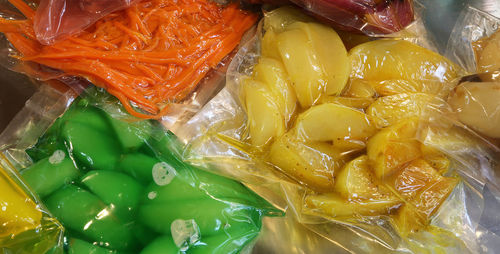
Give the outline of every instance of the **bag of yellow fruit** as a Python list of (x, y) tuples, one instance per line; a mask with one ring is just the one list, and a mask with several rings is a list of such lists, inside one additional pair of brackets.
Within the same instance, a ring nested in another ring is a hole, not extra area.
[[(185, 158), (199, 164), (214, 164), (226, 169), (224, 173), (242, 180), (295, 216), (296, 220), (310, 230), (351, 252), (358, 253), (429, 252), (474, 253), (497, 246), (491, 240), (495, 234), (491, 226), (478, 226), (481, 215), (493, 215), (482, 208), (492, 202), (483, 196), (491, 194), (484, 187), (499, 160), (482, 140), (454, 126), (453, 119), (448, 118), (449, 106), (447, 99), (458, 78), (466, 74), (462, 68), (439, 54), (402, 38), (384, 39), (358, 39), (340, 34), (291, 7), (282, 7), (265, 14), (256, 34), (238, 53), (229, 66), (226, 87), (178, 133), (190, 145)], [(323, 253), (318, 248), (298, 249), (291, 248), (279, 250), (288, 253)], [(287, 244), (287, 240), (274, 236), (276, 242)], [(202, 160), (190, 154), (203, 154)], [(355, 45), (348, 50), (346, 44)]]

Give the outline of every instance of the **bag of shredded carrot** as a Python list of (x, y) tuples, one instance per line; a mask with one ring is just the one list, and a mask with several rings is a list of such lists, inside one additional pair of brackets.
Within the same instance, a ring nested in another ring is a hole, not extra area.
[(198, 107), (206, 102), (220, 87), (220, 82), (225, 72), (225, 65), (229, 62), (245, 33), (252, 28), (258, 18), (257, 14), (242, 9), (235, 3), (223, 7), (209, 0), (147, 0), (136, 2), (123, 10), (108, 14), (89, 27), (77, 34), (69, 36), (50, 45), (43, 45), (37, 40), (35, 10), (21, 0), (10, 1), (24, 17), (10, 13), (0, 18), (0, 30), (5, 36), (11, 48), (4, 50), (5, 62), (16, 62), (15, 70), (41, 80), (54, 79), (63, 80), (68, 77), (76, 77), (85, 79), (106, 90), (120, 100), (130, 114), (145, 119), (158, 119), (168, 115), (177, 114), (179, 105)]

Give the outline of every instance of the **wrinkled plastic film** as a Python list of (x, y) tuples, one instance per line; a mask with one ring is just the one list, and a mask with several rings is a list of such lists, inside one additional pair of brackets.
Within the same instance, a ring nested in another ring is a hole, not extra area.
[(24, 181), (18, 170), (32, 163), (29, 157), (24, 153), (24, 149), (32, 145), (36, 140), (66, 108), (72, 100), (74, 94), (62, 92), (47, 86), (42, 88), (28, 101), (23, 109), (12, 121), (0, 136), (0, 151), (0, 173), (2, 181), (2, 208), (1, 214), (3, 227), (0, 243), (0, 253), (45, 253), (50, 250), (56, 253), (62, 252), (63, 236), (63, 226), (53, 217), (34, 191)]
[[(359, 1), (351, 0), (347, 1), (299, 0), (291, 0), (291, 2), (299, 6), (312, 15), (323, 21), (331, 24), (342, 30), (361, 32), (371, 36), (376, 35), (393, 33), (402, 30), (414, 20), (413, 0), (379, 2), (375, 1)], [(283, 4), (287, 1), (265, 0), (250, 0), (247, 2), (256, 3)]]
[(448, 42), (445, 56), (457, 63), (463, 68), (471, 73), (476, 73), (476, 58), (472, 43), (480, 39), (491, 35), (498, 30), (500, 22), (496, 17), (472, 7), (469, 6), (464, 9), (457, 20), (449, 39)]
[[(359, 65), (368, 64), (381, 67), (382, 71), (374, 68), (374, 73), (358, 69), (351, 71), (349, 84), (340, 97), (333, 95), (322, 103), (333, 103), (356, 108), (368, 113), (378, 128), (392, 126), (406, 117), (421, 118), (415, 124), (418, 131), (410, 136), (426, 146), (425, 151), (434, 157), (425, 157), (435, 168), (441, 168), (445, 181), (441, 185), (456, 184), (435, 214), (428, 228), (407, 238), (399, 236), (390, 225), (390, 220), (367, 216), (361, 216), (347, 221), (328, 216), (320, 210), (310, 207), (310, 195), (314, 195), (305, 183), (283, 171), (261, 166), (262, 150), (249, 142), (248, 121), (247, 104), (241, 95), (249, 76), (255, 78), (256, 63), (260, 63), (260, 51), (266, 47), (266, 27), (265, 22), (261, 26), (265, 32), (251, 39), (234, 58), (228, 70), (227, 86), (196, 115), (192, 118), (179, 134), (182, 140), (189, 143), (188, 160), (202, 164), (211, 159), (219, 164), (236, 164), (238, 170), (223, 172), (250, 183), (256, 179), (249, 176), (262, 175), (272, 186), (274, 181), (281, 186), (282, 198), (288, 203), (288, 212), (296, 215), (295, 219), (320, 235), (350, 251), (359, 252), (369, 252), (375, 250), (382, 252), (419, 252), (427, 247), (436, 251), (474, 253), (481, 249), (495, 247), (475, 234), (480, 232), (492, 237), (492, 232), (479, 224), (484, 205), (482, 193), (487, 177), (495, 169), (495, 163), (477, 164), (473, 161), (468, 161), (470, 154), (482, 154), (488, 145), (481, 139), (467, 138), (472, 135), (469, 129), (456, 134), (459, 139), (469, 139), (465, 150), (472, 153), (450, 154), (448, 148), (441, 150), (448, 157), (436, 156), (431, 140), (438, 137), (445, 141), (447, 136), (439, 134), (457, 122), (453, 118), (437, 125), (435, 132), (425, 132), (432, 122), (441, 119), (443, 113), (449, 112), (448, 95), (464, 71), (452, 62), (426, 50), (415, 48), (417, 58), (409, 62), (410, 57), (393, 53), (385, 58), (373, 58), (369, 50), (383, 50), (383, 44), (399, 44), (414, 47), (403, 42), (393, 41), (370, 42), (350, 50), (349, 58), (358, 50), (360, 57)], [(382, 63), (395, 61), (397, 71), (391, 74), (394, 67)], [(342, 146), (351, 146), (356, 152), (356, 144), (341, 143)], [(311, 139), (310, 134), (299, 128), (299, 132)], [(191, 155), (191, 151), (195, 154), (205, 154), (205, 159)], [(272, 177), (266, 177), (265, 169), (271, 169)], [(299, 114), (298, 123), (305, 119), (304, 114)], [(369, 98), (374, 92), (381, 97)], [(272, 51), (266, 51), (267, 56), (272, 55)], [(424, 64), (428, 69), (418, 69)], [(306, 70), (302, 70), (301, 75), (307, 75)], [(298, 101), (307, 105), (307, 100)], [(305, 149), (310, 149), (312, 145), (306, 145)], [(294, 29), (303, 29), (297, 25)], [(391, 47), (397, 53), (397, 48)]]
[(37, 39), (44, 44), (51, 44), (56, 41), (77, 33), (81, 31), (94, 23), (99, 19), (115, 11), (127, 8), (136, 1), (124, 0), (90, 1), (86, 0), (68, 1), (70, 0), (41, 0), (35, 14), (34, 28)]

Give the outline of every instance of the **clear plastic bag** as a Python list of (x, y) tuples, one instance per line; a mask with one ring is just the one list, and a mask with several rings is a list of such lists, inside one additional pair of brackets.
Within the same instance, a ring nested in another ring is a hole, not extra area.
[(56, 41), (75, 34), (83, 30), (96, 22), (96, 21), (112, 12), (120, 10), (128, 7), (134, 2), (129, 0), (112, 0), (100, 1), (78, 0), (74, 1), (64, 0), (41, 0), (37, 9), (34, 22), (34, 29), (37, 39), (43, 44), (51, 44)]
[[(200, 165), (216, 165), (222, 173), (241, 179), (251, 186), (265, 186), (269, 188), (255, 190), (292, 214), (301, 224), (349, 252), (360, 253), (424, 252), (477, 253), (496, 249), (493, 231), (479, 224), (486, 204), (493, 204), (482, 196), (486, 183), (492, 179), (498, 162), (494, 149), (472, 132), (457, 127), (446, 100), (457, 81), (465, 72), (457, 65), (434, 52), (397, 38), (368, 42), (352, 48), (348, 54), (338, 50), (339, 41), (334, 36), (315, 41), (315, 29), (309, 20), (297, 20), (293, 15), (267, 23), (265, 18), (256, 35), (244, 45), (230, 65), (227, 76), (227, 86), (177, 133), (181, 139), (189, 144), (185, 156), (187, 160)], [(263, 72), (270, 69), (279, 77), (279, 64), (266, 68), (260, 67), (263, 58), (281, 59), (288, 77), (274, 80), (287, 80), (295, 90), (299, 87), (295, 112), (290, 117), (285, 91), (282, 102), (278, 97), (265, 96), (276, 88), (263, 88), (267, 81)], [(300, 58), (294, 72), (287, 61), (311, 50), (326, 50), (326, 54)], [(291, 45), (301, 45), (299, 31), (305, 31), (310, 46), (287, 47)], [(335, 59), (335, 71), (325, 72), (330, 67), (321, 62), (322, 59)], [(347, 79), (342, 72), (344, 61), (355, 68), (349, 71)], [(268, 36), (275, 36), (278, 50), (268, 41)], [(345, 87), (334, 86), (345, 81)], [(289, 247), (291, 254), (298, 250)], [(287, 36), (295, 39), (285, 41)]]
[[(353, 0), (344, 1), (342, 0), (291, 0), (289, 1), (301, 7), (307, 12), (332, 25), (341, 30), (361, 32), (369, 36), (394, 33), (404, 29), (414, 21), (414, 17), (413, 0), (393, 1)], [(247, 2), (255, 3), (286, 4), (286, 1), (266, 0), (250, 0)]]
[[(1, 137), (4, 154), (15, 163), (20, 173), (20, 184), (30, 186), (39, 201), (46, 205), (48, 210), (65, 228), (64, 238), (60, 237), (54, 244), (52, 252), (40, 251), (35, 253), (64, 253), (88, 253), (99, 251), (129, 253), (208, 253), (238, 253), (250, 250), (261, 229), (263, 216), (281, 216), (282, 212), (236, 181), (203, 171), (181, 160), (182, 146), (171, 132), (166, 131), (158, 121), (126, 122), (130, 117), (113, 97), (100, 89), (89, 88), (81, 98), (74, 99), (74, 92), (60, 94), (47, 86), (27, 104), (37, 108), (28, 107), (13, 122)], [(43, 101), (50, 93), (59, 95), (59, 101)], [(6, 240), (5, 251), (15, 251), (8, 246), (13, 243)], [(56, 119), (56, 113), (67, 108), (66, 112)], [(25, 242), (22, 248), (30, 248), (30, 242)], [(16, 135), (12, 130), (24, 130)], [(53, 113), (44, 115), (43, 109)], [(29, 134), (22, 139), (23, 133)]]
[(93, 25), (77, 34), (50, 45), (42, 45), (36, 40), (33, 24), (33, 9), (23, 1), (11, 1), (26, 18), (21, 18), (17, 15), (5, 15), (0, 20), (0, 31), (4, 33), (8, 48), (3, 50), (4, 63), (12, 64), (12, 69), (41, 80), (56, 79), (65, 79), (75, 77), (85, 79), (97, 86), (102, 87), (118, 98), (131, 114), (145, 119), (160, 118), (166, 115), (180, 115), (202, 105), (219, 89), (225, 69), (245, 32), (253, 26), (259, 16), (240, 9), (237, 3), (222, 6), (210, 1), (163, 1), (151, 0), (135, 2), (126, 9), (106, 15)]

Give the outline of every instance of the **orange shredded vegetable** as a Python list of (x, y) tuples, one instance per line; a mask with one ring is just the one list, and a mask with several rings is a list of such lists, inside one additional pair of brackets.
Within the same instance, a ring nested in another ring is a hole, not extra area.
[[(85, 77), (96, 85), (105, 88), (108, 92), (117, 97), (131, 114), (141, 118), (159, 118), (167, 112), (169, 103), (180, 101), (193, 91), (201, 79), (227, 55), (236, 48), (243, 35), (257, 20), (257, 16), (239, 9), (237, 4), (233, 4), (223, 7), (209, 0), (143, 0), (125, 10), (110, 14), (79, 34), (47, 46), (38, 43), (33, 31), (33, 21), (34, 11), (22, 0), (8, 0), (26, 16), (27, 20), (15, 21), (0, 18), (0, 29), (21, 55), (17, 57), (24, 61), (30, 61), (62, 71), (67, 74)], [(146, 112), (139, 112), (132, 106), (136, 106)]]

